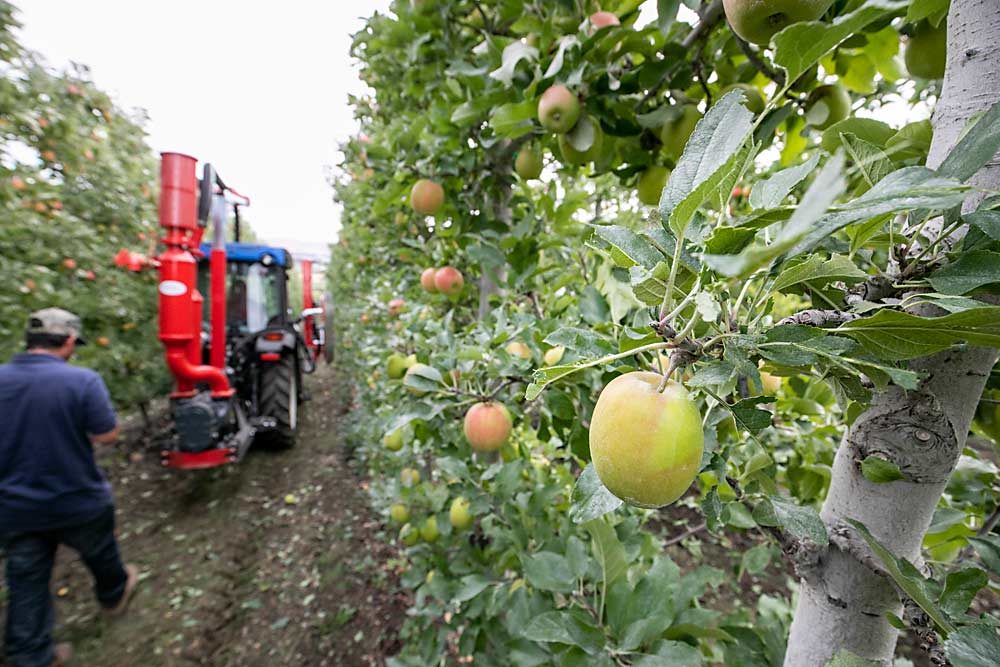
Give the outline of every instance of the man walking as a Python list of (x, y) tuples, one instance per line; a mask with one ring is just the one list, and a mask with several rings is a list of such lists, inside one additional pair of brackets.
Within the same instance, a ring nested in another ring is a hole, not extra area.
[(109, 485), (96, 463), (92, 445), (113, 443), (120, 432), (105, 384), (96, 372), (67, 364), (77, 345), (82, 345), (80, 318), (64, 309), (47, 308), (31, 315), (26, 337), (26, 352), (15, 356), (7, 365), (0, 365), (0, 414), (4, 425), (0, 432), (0, 545), (6, 546), (6, 577), (8, 597), (5, 649), (9, 667), (48, 667), (67, 663), (72, 653), (69, 644), (53, 645), (54, 609), (49, 587), (58, 544), (65, 544), (77, 551), (94, 577), (96, 597), (108, 614), (123, 613), (138, 580), (138, 569), (122, 563), (114, 533), (114, 508)]

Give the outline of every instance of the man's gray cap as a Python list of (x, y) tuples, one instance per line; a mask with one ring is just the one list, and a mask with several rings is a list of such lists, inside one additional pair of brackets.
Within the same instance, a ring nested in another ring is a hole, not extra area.
[(86, 344), (81, 335), (82, 326), (80, 318), (73, 313), (60, 308), (50, 307), (32, 313), (29, 320), (28, 333), (33, 334), (48, 334), (60, 336), (76, 336), (78, 346)]

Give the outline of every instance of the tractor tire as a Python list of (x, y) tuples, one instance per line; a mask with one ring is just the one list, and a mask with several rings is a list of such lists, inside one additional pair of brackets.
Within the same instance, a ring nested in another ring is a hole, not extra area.
[(293, 357), (286, 355), (279, 361), (264, 366), (260, 378), (259, 405), (261, 415), (274, 418), (276, 422), (275, 429), (262, 434), (266, 443), (274, 448), (287, 449), (295, 446), (298, 414), (298, 397), (299, 393), (298, 380)]

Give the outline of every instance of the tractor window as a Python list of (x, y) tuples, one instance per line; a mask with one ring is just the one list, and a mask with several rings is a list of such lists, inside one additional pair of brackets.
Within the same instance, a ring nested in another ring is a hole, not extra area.
[[(267, 267), (258, 263), (232, 262), (228, 266), (227, 279), (226, 320), (229, 328), (238, 330), (242, 334), (259, 332), (269, 325), (279, 324), (284, 321), (281, 310), (281, 268), (276, 266)], [(205, 297), (203, 316), (206, 326), (210, 321), (210, 295), (208, 266), (206, 262), (199, 272), (199, 290)]]

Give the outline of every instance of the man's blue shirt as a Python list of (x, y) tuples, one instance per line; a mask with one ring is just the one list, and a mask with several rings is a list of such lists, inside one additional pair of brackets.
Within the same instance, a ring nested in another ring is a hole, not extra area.
[(17, 354), (7, 365), (0, 365), (0, 533), (52, 529), (91, 519), (112, 504), (111, 488), (96, 463), (92, 444), (88, 434), (104, 434), (116, 428), (116, 418), (106, 386), (96, 371), (72, 366), (52, 354)]

